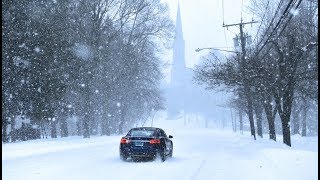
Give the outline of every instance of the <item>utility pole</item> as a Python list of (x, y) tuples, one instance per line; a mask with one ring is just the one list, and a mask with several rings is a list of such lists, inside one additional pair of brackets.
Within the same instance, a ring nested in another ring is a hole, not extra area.
[(240, 30), (240, 35), (241, 51), (242, 49), (241, 56), (240, 67), (243, 80), (244, 88), (244, 93), (247, 100), (247, 104), (249, 120), (250, 124), (251, 134), (254, 138), (255, 141), (256, 139), (255, 129), (254, 125), (253, 112), (252, 100), (251, 91), (250, 89), (248, 75), (246, 71), (246, 65), (245, 58), (246, 60), (245, 42), (246, 42), (245, 39), (243, 31), (243, 26), (246, 24), (250, 24), (257, 23), (257, 21), (246, 22), (242, 22), (242, 20), (241, 18), (241, 22), (236, 24), (223, 25), (223, 27), (227, 27), (227, 28), (231, 26), (239, 26)]

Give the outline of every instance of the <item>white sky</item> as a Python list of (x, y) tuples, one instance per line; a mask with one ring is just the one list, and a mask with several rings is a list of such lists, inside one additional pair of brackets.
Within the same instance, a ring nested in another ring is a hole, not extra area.
[[(183, 33), (185, 42), (185, 48), (186, 66), (190, 68), (199, 61), (200, 57), (208, 53), (208, 50), (204, 50), (200, 52), (195, 52), (195, 49), (207, 47), (216, 47), (222, 49), (227, 49), (225, 47), (231, 47), (227, 50), (233, 50), (233, 42), (232, 38), (234, 38), (236, 33), (239, 33), (239, 28), (236, 26), (225, 29), (226, 37), (224, 34), (224, 29), (222, 26), (224, 18), (224, 24), (230, 24), (239, 23), (241, 19), (241, 8), (242, 10), (243, 21), (247, 22), (252, 20), (252, 17), (255, 18), (252, 13), (248, 13), (246, 6), (249, 2), (249, 0), (180, 0), (180, 7), (182, 22)], [(170, 10), (170, 15), (175, 22), (176, 18), (178, 0), (162, 0), (168, 3)], [(251, 30), (251, 25), (246, 25), (244, 30)], [(172, 57), (172, 51), (168, 58)], [(224, 14), (222, 9), (224, 5)], [(257, 23), (253, 28), (259, 24)]]

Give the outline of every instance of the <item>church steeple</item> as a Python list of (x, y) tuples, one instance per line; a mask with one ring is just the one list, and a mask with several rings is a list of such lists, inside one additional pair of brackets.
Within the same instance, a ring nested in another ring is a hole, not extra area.
[[(176, 38), (180, 38), (183, 39), (182, 26), (180, 11), (180, 4), (178, 0), (178, 6), (177, 10), (176, 23), (175, 32)], [(178, 36), (180, 37), (177, 37)]]
[(183, 38), (182, 27), (182, 22), (179, 1), (178, 4), (175, 31), (175, 36), (173, 44), (173, 60), (171, 68), (171, 78), (168, 95), (168, 116), (170, 117), (178, 115), (184, 108), (185, 107), (184, 102), (186, 86), (186, 78), (187, 76), (185, 62), (185, 43)]
[(173, 60), (171, 72), (171, 83), (177, 85), (177, 84), (181, 84), (184, 78), (185, 68), (185, 43), (183, 37), (182, 27), (182, 23), (180, 11), (180, 3), (178, 2), (177, 14), (176, 18), (175, 35), (173, 47)]

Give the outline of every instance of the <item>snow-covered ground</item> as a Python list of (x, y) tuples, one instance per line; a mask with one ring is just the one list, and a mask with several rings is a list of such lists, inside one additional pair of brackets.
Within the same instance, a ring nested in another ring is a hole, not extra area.
[(258, 179), (279, 180), (289, 179), (294, 180), (318, 180), (318, 137), (308, 137), (304, 138), (297, 136), (292, 137), (292, 147), (285, 146), (281, 141), (281, 136), (277, 136), (278, 142), (268, 140), (267, 134), (264, 139), (259, 138), (255, 141), (250, 137), (249, 132), (239, 133), (233, 133), (230, 128), (224, 130), (213, 128), (204, 128), (196, 122), (189, 122), (185, 127), (183, 120), (167, 120), (160, 116), (153, 121), (153, 125), (164, 129), (167, 134), (173, 135), (174, 149), (173, 157), (164, 162), (157, 161), (123, 162), (119, 159), (119, 153), (118, 149), (121, 136), (98, 136), (87, 139), (80, 137), (73, 137), (53, 139), (45, 139), (7, 144), (2, 144), (2, 178), (6, 180), (119, 180), (147, 179), (160, 180), (231, 180), (254, 180)]

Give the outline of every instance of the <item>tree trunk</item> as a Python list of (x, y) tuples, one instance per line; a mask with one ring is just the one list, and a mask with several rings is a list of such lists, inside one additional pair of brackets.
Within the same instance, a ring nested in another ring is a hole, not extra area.
[(243, 134), (243, 114), (242, 110), (239, 110), (239, 123), (240, 129), (240, 133)]
[(121, 113), (121, 117), (120, 115), (121, 118), (118, 129), (119, 134), (123, 134), (124, 122), (124, 117)]
[[(109, 136), (110, 135), (109, 124), (110, 126), (109, 122), (111, 117), (109, 117), (108, 112), (109, 112), (108, 107), (107, 101), (104, 101), (102, 106), (102, 110), (101, 125), (101, 135), (105, 135)], [(106, 99), (106, 98), (107, 97), (103, 98)]]
[(257, 121), (257, 131), (258, 137), (259, 135), (262, 139), (263, 138), (262, 125), (262, 111), (260, 106), (256, 106), (255, 108), (255, 112)]
[(59, 120), (60, 123), (61, 135), (61, 137), (68, 137), (68, 130), (67, 115), (65, 114), (65, 110), (60, 118), (60, 122)]
[[(90, 135), (97, 135), (98, 126), (97, 122), (98, 122), (96, 118), (97, 117), (96, 115), (98, 114), (94, 113), (90, 113), (92, 114), (91, 118), (92, 116), (90, 123)], [(90, 107), (91, 108), (90, 112), (94, 112), (95, 110), (93, 106), (91, 104)]]
[(289, 99), (283, 98), (285, 99), (283, 104), (284, 110), (283, 112), (281, 108), (280, 100), (276, 98), (276, 101), (278, 109), (279, 114), (281, 119), (283, 135), (283, 143), (291, 147), (290, 128), (290, 116), (291, 112), (288, 106), (290, 106), (288, 100)]
[(275, 123), (275, 114), (273, 114), (272, 109), (272, 104), (271, 106), (268, 102), (264, 104), (265, 111), (267, 120), (268, 121), (269, 133), (269, 139), (271, 139), (275, 141), (276, 141), (276, 137), (275, 126), (274, 121)]
[(246, 83), (245, 88), (245, 94), (247, 101), (247, 107), (249, 119), (250, 124), (251, 134), (254, 138), (255, 141), (256, 139), (255, 129), (254, 125), (253, 110), (252, 100), (251, 96), (252, 97), (250, 93), (250, 89)]
[[(107, 113), (103, 113), (103, 115), (101, 121), (101, 135), (105, 135), (110, 136), (111, 132), (110, 134), (109, 125), (110, 125), (109, 122), (111, 117), (108, 116)], [(106, 110), (103, 111), (106, 112)]]
[[(282, 111), (281, 104), (281, 100), (277, 94), (276, 93), (275, 99), (277, 108), (281, 119), (283, 135), (283, 143), (291, 147), (291, 143), (290, 124), (290, 120), (291, 112), (293, 97), (293, 89), (290, 90), (286, 92), (285, 93), (283, 96), (283, 101), (282, 99), (283, 105), (283, 109)], [(290, 87), (289, 85), (288, 90)]]
[(294, 55), (294, 38), (292, 34), (287, 37), (288, 43), (288, 47), (287, 51), (283, 51), (280, 47), (281, 46), (274, 41), (271, 42), (274, 44), (279, 56), (278, 61), (278, 73), (277, 84), (276, 88), (273, 88), (272, 91), (276, 105), (277, 110), (281, 119), (283, 135), (283, 142), (287, 145), (291, 147), (290, 121), (291, 114), (293, 101), (293, 94), (295, 87), (296, 80), (295, 77), (296, 72), (298, 63), (298, 59), (301, 59)]
[(296, 102), (294, 107), (293, 105), (292, 117), (292, 121), (293, 129), (292, 133), (293, 135), (296, 134), (301, 134), (299, 133), (300, 125), (299, 116), (300, 112), (297, 107), (298, 104)]
[(9, 139), (7, 134), (8, 120), (6, 117), (5, 119), (2, 115), (3, 120), (2, 127), (2, 142), (5, 142), (3, 143), (9, 142)]
[[(15, 124), (16, 124), (15, 120), (15, 116), (12, 116), (10, 120), (12, 121), (10, 121), (11, 127), (11, 132), (15, 132), (16, 128), (15, 130)], [(16, 139), (12, 137), (12, 134), (11, 137), (11, 142), (17, 141), (16, 140)]]
[(230, 109), (231, 117), (232, 124), (232, 128), (233, 132), (237, 131), (235, 130), (236, 128), (234, 124), (234, 120), (232, 112), (232, 109)]
[(43, 139), (46, 138), (47, 140), (47, 133), (46, 132), (44, 118), (40, 123), (41, 134)]
[(110, 128), (111, 122), (110, 124), (111, 120), (112, 117), (107, 116), (105, 121), (106, 131), (106, 135), (109, 136), (111, 135), (111, 126)]
[(90, 138), (90, 137), (89, 122), (88, 122), (90, 118), (91, 117), (87, 114), (89, 113), (85, 113), (84, 118), (82, 121), (83, 125), (82, 123), (83, 129), (83, 138)]
[(234, 127), (235, 125), (234, 129), (235, 127), (234, 131), (237, 132), (237, 120), (235, 115), (234, 120)]
[(106, 117), (104, 116), (102, 116), (101, 121), (101, 136), (102, 136), (107, 134), (106, 125)]
[(90, 138), (90, 126), (91, 118), (94, 118), (91, 115), (91, 101), (90, 90), (88, 78), (86, 79), (85, 90), (85, 99), (86, 103), (84, 104), (85, 108), (84, 119), (82, 121), (83, 134), (83, 138)]
[(77, 136), (81, 136), (82, 134), (82, 128), (81, 124), (83, 120), (84, 119), (80, 119), (80, 117), (76, 123), (76, 128)]
[(57, 121), (52, 121), (54, 120), (50, 121), (51, 136), (51, 138), (57, 138), (57, 131), (56, 124), (57, 126)]
[(282, 118), (282, 122), (283, 138), (283, 143), (284, 143), (289, 146), (291, 147), (291, 141), (290, 128), (289, 124), (290, 120), (289, 121), (290, 116), (288, 119), (288, 116)]
[(126, 109), (126, 105), (123, 103), (122, 103), (120, 115), (120, 121), (119, 125), (118, 129), (119, 128), (118, 130), (119, 134), (123, 134), (124, 128), (125, 119)]
[(89, 97), (89, 101), (88, 106), (89, 110), (88, 113), (90, 118), (89, 119), (89, 123), (88, 121), (89, 127), (89, 136), (92, 135), (96, 135), (97, 133), (97, 128), (98, 130), (97, 126), (98, 126), (96, 118), (95, 106), (93, 106), (93, 102), (94, 100), (92, 95), (89, 95), (91, 96), (87, 96)]
[(307, 131), (306, 124), (307, 114), (308, 108), (306, 100), (304, 98), (303, 102), (302, 115), (302, 136), (304, 136), (305, 138), (306, 134), (306, 129)]

